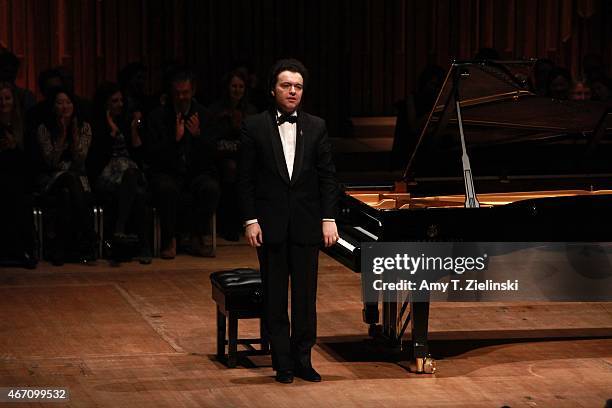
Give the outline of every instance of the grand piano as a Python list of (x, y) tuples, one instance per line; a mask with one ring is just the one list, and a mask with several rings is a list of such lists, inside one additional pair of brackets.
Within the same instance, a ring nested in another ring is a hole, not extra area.
[[(612, 141), (607, 130), (608, 110), (604, 104), (590, 101), (563, 101), (534, 95), (529, 86), (534, 61), (456, 61), (451, 65), (433, 108), (411, 151), (406, 153), (410, 157), (402, 179), (390, 186), (375, 187), (347, 185), (340, 204), (340, 214), (337, 221), (341, 238), (327, 253), (356, 272), (360, 272), (361, 247), (368, 242), (535, 242), (588, 242), (612, 241), (612, 225), (607, 221), (612, 204)], [(395, 298), (385, 297), (377, 303), (364, 303), (363, 318), (372, 336), (377, 336), (410, 352), (416, 373), (431, 373), (435, 371), (435, 362), (427, 349), (429, 302), (412, 302), (409, 294)], [(403, 339), (410, 324), (411, 340)]]

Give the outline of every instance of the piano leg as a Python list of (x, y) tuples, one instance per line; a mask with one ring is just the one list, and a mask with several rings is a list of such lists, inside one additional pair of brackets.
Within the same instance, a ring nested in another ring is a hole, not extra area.
[(368, 333), (371, 337), (375, 337), (378, 333), (378, 327), (377, 325), (379, 321), (379, 314), (378, 303), (364, 302), (364, 307), (362, 311), (362, 317), (364, 322), (369, 325)]
[(411, 325), (413, 354), (414, 358), (423, 358), (427, 356), (428, 352), (428, 344), (427, 340), (428, 332), (429, 304), (428, 302), (411, 302), (412, 327)]
[(436, 369), (434, 360), (429, 356), (428, 343), (428, 323), (430, 302), (411, 302), (411, 313), (412, 323), (411, 327), (412, 335), (412, 353), (414, 360), (416, 373), (426, 373), (430, 374), (434, 373)]
[[(379, 331), (377, 324), (379, 318), (378, 303), (364, 303), (363, 314), (364, 321), (369, 324), (369, 335), (375, 338), (379, 336), (391, 346), (403, 348), (404, 344), (402, 338), (407, 325), (411, 324), (412, 339), (408, 347), (412, 356), (412, 372), (431, 374), (436, 371), (435, 360), (429, 356), (428, 337), (429, 301), (419, 302), (412, 301), (408, 298), (399, 299), (399, 294), (385, 292), (382, 296), (382, 326)], [(406, 313), (405, 307), (410, 304), (410, 313)], [(427, 292), (425, 299), (430, 299)], [(404, 305), (400, 311), (400, 304)]]
[[(362, 283), (362, 299), (364, 300), (362, 312), (362, 318), (365, 323), (369, 325), (369, 335), (372, 337), (376, 337), (380, 332), (380, 327), (378, 326), (379, 320), (379, 311), (378, 302), (379, 294), (373, 289), (374, 276), (376, 275), (369, 273), (365, 273), (361, 275)], [(372, 299), (378, 299), (373, 302)]]
[(363, 321), (368, 324), (377, 324), (379, 320), (379, 316), (378, 303), (366, 302), (362, 311)]

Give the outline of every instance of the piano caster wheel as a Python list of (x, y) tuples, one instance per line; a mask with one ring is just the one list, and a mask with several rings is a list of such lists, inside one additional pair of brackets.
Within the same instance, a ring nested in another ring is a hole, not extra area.
[(413, 368), (413, 371), (418, 374), (435, 374), (436, 370), (436, 363), (434, 359), (430, 357), (423, 358), (416, 358)]

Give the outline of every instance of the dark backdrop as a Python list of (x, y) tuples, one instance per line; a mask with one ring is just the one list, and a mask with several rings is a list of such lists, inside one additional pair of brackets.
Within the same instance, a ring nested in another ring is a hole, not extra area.
[(446, 67), (452, 58), (471, 58), (480, 47), (495, 47), (504, 58), (547, 57), (567, 67), (576, 75), (580, 73), (582, 56), (590, 52), (601, 53), (609, 68), (612, 56), (612, 2), (605, 0), (286, 0), (176, 0), (0, 0), (0, 43), (14, 51), (23, 63), (18, 83), (35, 90), (37, 73), (48, 66), (63, 64), (74, 70), (77, 93), (91, 96), (97, 83), (104, 79), (115, 80), (118, 68), (129, 62), (140, 60), (150, 68), (149, 84), (151, 91), (159, 90), (163, 60), (175, 59), (193, 65), (201, 77), (200, 89), (203, 100), (213, 100), (221, 75), (237, 60), (248, 60), (262, 75), (277, 57), (292, 55), (302, 59), (311, 70), (313, 82), (307, 96), (310, 110), (327, 118), (333, 135), (341, 135), (346, 118), (356, 115), (393, 115), (393, 103), (413, 90), (419, 71), (429, 62)]

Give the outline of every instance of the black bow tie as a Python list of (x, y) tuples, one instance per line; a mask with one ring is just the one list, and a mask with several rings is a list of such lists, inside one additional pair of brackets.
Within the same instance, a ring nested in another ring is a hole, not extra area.
[(277, 118), (278, 125), (281, 125), (286, 122), (294, 124), (297, 122), (297, 117), (296, 115), (282, 114)]

